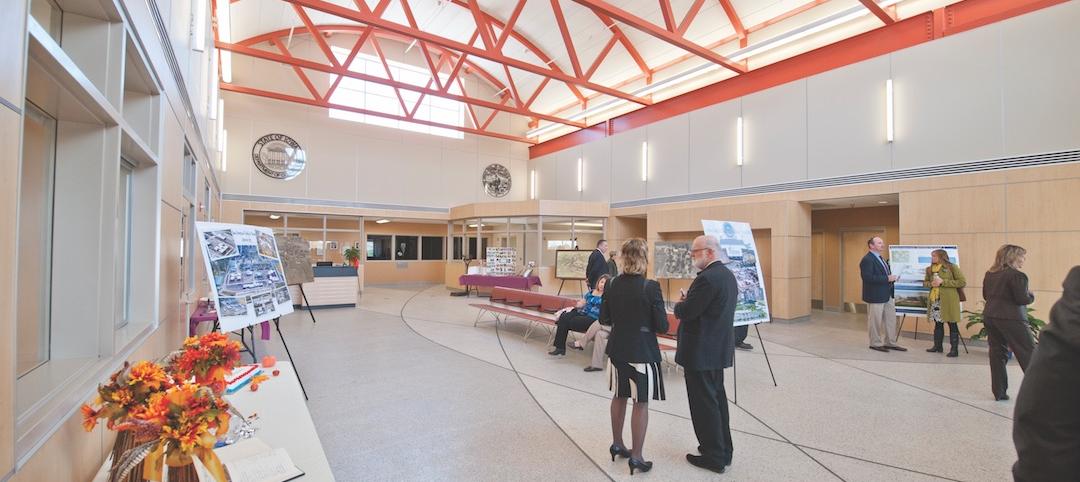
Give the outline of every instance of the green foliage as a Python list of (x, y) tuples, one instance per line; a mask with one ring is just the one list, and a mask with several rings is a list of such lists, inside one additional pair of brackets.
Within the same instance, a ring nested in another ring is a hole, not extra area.
[[(972, 341), (987, 338), (987, 330), (984, 323), (984, 319), (981, 309), (980, 311), (964, 310), (963, 312), (968, 322), (965, 326), (969, 329), (976, 325), (980, 325), (980, 331), (970, 337)], [(1037, 344), (1042, 328), (1046, 326), (1046, 322), (1032, 315), (1035, 310), (1027, 306), (1026, 310), (1029, 328)]]
[(358, 249), (354, 247), (350, 247), (345, 250), (343, 254), (345, 258), (349, 264), (354, 264), (360, 257), (360, 253)]

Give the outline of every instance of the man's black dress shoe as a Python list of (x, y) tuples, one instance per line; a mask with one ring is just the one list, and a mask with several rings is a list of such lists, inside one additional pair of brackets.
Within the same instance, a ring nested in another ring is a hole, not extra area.
[(686, 459), (691, 465), (718, 473), (725, 473), (725, 466), (708, 461), (705, 457), (698, 455), (686, 454)]
[(753, 345), (744, 342), (740, 342), (735, 344), (735, 347), (739, 349), (746, 350), (751, 350), (753, 349)]
[(889, 350), (887, 348), (878, 346), (869, 346), (870, 349), (873, 350), (881, 352), (888, 352)]
[(995, 399), (997, 401), (1006, 401), (1010, 399), (1010, 397), (1006, 394), (1003, 395), (999, 397), (996, 396)]
[(904, 352), (908, 351), (907, 348), (901, 346), (895, 345), (890, 345), (885, 347), (886, 349)]

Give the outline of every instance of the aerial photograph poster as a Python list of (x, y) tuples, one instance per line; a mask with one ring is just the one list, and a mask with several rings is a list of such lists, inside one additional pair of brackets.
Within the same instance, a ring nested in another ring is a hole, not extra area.
[(232, 331), (275, 318), (293, 312), (293, 306), (287, 295), (286, 281), (272, 229), (245, 225), (201, 222), (197, 222), (196, 227), (205, 262), (206, 269), (210, 276), (212, 293), (217, 307), (221, 331)]

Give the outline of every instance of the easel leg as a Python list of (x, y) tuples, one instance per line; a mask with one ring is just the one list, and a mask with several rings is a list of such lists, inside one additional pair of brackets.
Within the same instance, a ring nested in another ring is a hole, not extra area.
[(312, 319), (313, 323), (317, 323), (313, 313), (310, 303), (306, 297), (306, 293), (304, 291), (302, 284), (299, 284), (298, 287), (300, 292), (302, 296), (303, 301)]
[(915, 319), (915, 330), (913, 335), (913, 339), (917, 340), (918, 331), (918, 327), (919, 317), (914, 317)]
[[(906, 321), (906, 313), (903, 313), (901, 319), (900, 324), (897, 330), (898, 334), (897, 335), (896, 340), (894, 340), (894, 343), (898, 343), (901, 336), (903, 327)], [(917, 331), (917, 327), (916, 325), (916, 329)], [(917, 319), (916, 322), (917, 324)]]
[(738, 406), (737, 393), (737, 355), (733, 355), (733, 362), (732, 366), (733, 372), (733, 392), (734, 404)]
[(771, 367), (771, 363), (768, 357), (767, 352), (764, 341), (760, 333), (759, 329), (758, 324), (754, 324), (755, 330), (756, 333), (769, 369), (772, 380), (774, 384), (774, 387), (778, 387), (773, 370)]
[[(309, 399), (306, 393), (306, 390), (303, 385), (301, 375), (300, 377), (299, 371), (292, 357), (286, 342), (280, 329), (280, 317), (273, 319), (273, 321), (277, 332), (285, 350), (296, 375), (306, 401)], [(254, 336), (253, 332), (251, 336)]]
[(965, 351), (965, 354), (969, 354), (969, 352), (965, 342), (963, 336), (959, 336), (959, 339)]
[(565, 279), (561, 280), (560, 281), (560, 285), (557, 295), (561, 295), (561, 292), (565, 283)]

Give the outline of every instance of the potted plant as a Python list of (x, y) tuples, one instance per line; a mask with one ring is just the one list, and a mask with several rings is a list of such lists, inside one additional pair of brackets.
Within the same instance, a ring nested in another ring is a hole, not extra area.
[[(987, 330), (984, 324), (984, 319), (982, 311), (964, 310), (965, 318), (969, 321), (965, 326), (969, 329), (976, 325), (980, 325), (980, 330), (969, 338), (974, 341), (987, 337)], [(1028, 325), (1037, 344), (1042, 329), (1046, 324), (1046, 322), (1032, 315), (1035, 310), (1029, 307), (1026, 308)]]
[(354, 246), (348, 248), (344, 250), (344, 256), (349, 265), (355, 267), (359, 267), (360, 254), (359, 250)]

